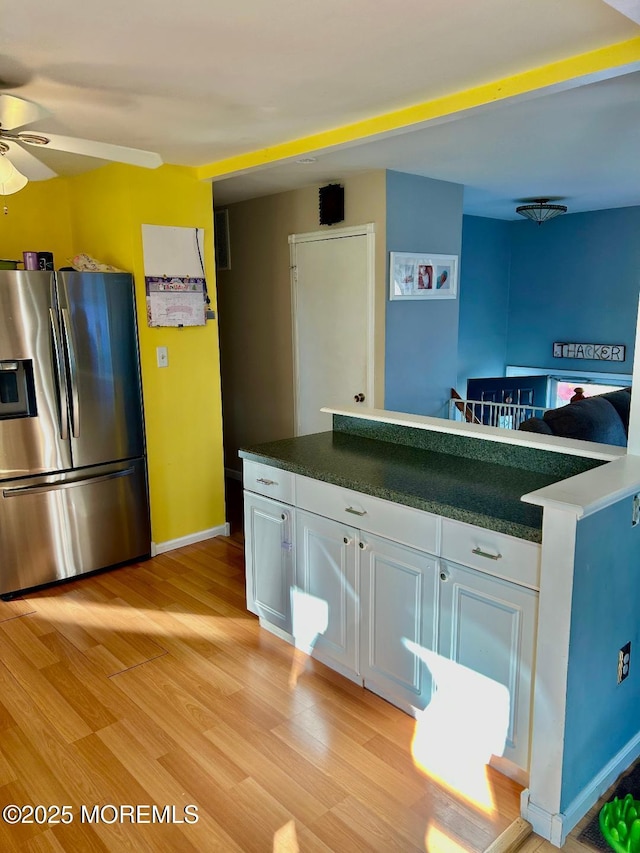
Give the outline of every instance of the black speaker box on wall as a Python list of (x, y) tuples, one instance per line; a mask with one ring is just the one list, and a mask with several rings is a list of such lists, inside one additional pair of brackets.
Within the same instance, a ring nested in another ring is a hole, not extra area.
[(320, 225), (330, 225), (344, 221), (344, 187), (338, 184), (329, 184), (319, 189), (319, 221)]

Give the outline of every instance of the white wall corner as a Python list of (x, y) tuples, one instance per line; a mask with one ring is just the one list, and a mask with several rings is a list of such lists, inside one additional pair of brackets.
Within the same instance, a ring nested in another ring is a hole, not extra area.
[(575, 542), (577, 521), (574, 513), (547, 506), (543, 516), (539, 613), (539, 626), (536, 651), (536, 671), (532, 728), (532, 746), (529, 783), (530, 799), (546, 816), (547, 821), (560, 811), (566, 719), (566, 700), (573, 586)]
[[(631, 403), (628, 430), (628, 443), (627, 450), (629, 454), (640, 455), (640, 394), (636, 393), (631, 395)], [(640, 308), (637, 319), (633, 370), (632, 387), (640, 388)]]
[(571, 828), (567, 826), (564, 814), (557, 814), (552, 816), (551, 823), (551, 836), (549, 840), (554, 846), (561, 847), (565, 844), (566, 837)]

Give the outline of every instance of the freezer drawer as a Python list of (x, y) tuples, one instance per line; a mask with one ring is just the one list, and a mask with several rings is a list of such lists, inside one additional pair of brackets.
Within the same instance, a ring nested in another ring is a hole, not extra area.
[(49, 476), (0, 482), (0, 594), (5, 594), (69, 578), (76, 575), (150, 555), (150, 532), (145, 463), (144, 458)]

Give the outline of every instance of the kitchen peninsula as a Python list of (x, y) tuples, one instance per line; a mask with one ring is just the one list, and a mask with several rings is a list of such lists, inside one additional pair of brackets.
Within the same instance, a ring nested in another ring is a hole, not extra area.
[[(629, 599), (620, 599), (621, 619), (612, 626), (605, 602), (613, 586), (612, 567), (626, 577), (640, 557), (640, 527), (631, 526), (633, 496), (640, 488), (640, 460), (620, 448), (371, 409), (332, 409), (333, 432), (294, 438), (243, 450), (248, 608), (258, 614), (264, 627), (307, 649), (330, 666), (411, 713), (418, 713), (443, 692), (438, 680), (438, 660), (455, 663), (458, 672), (475, 672), (484, 700), (470, 694), (469, 705), (482, 718), (482, 701), (493, 697), (485, 715), (504, 719), (502, 742), (488, 751), (504, 755), (496, 765), (530, 785), (523, 795), (523, 814), (540, 834), (559, 844), (610, 781), (640, 752), (638, 719), (598, 736), (597, 748), (590, 743), (613, 709), (638, 708), (639, 678), (617, 685), (614, 670), (617, 647), (640, 640)], [(624, 588), (633, 596), (640, 588), (637, 572)], [(591, 701), (595, 716), (584, 724), (584, 702)], [(603, 682), (599, 693), (591, 697), (587, 686)], [(319, 621), (309, 636), (310, 613)]]

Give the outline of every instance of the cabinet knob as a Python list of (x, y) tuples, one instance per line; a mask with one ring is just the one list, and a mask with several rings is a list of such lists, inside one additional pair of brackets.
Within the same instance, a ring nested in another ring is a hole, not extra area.
[(354, 396), (354, 401), (357, 403), (361, 403), (365, 401), (365, 396), (363, 393), (359, 393), (355, 395)]
[(359, 548), (362, 550), (366, 550), (368, 547), (369, 546), (365, 543), (361, 541), (359, 543)]
[(445, 569), (441, 569), (440, 573), (439, 574), (440, 580), (443, 582), (447, 582), (449, 579), (450, 575), (449, 571)]

